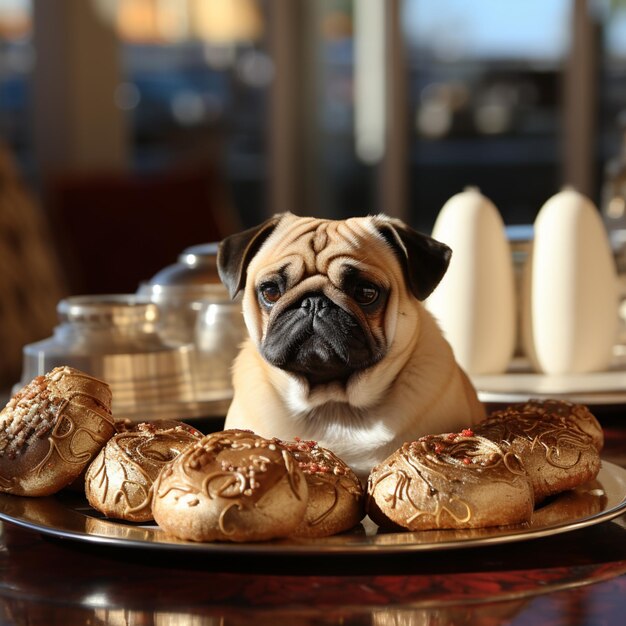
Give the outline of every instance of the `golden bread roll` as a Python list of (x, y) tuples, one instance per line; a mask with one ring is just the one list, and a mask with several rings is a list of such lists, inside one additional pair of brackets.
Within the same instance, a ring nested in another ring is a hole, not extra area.
[(590, 517), (599, 513), (606, 509), (607, 503), (606, 493), (601, 483), (597, 481), (590, 481), (576, 488), (563, 493), (535, 510), (532, 520), (532, 527), (543, 527), (569, 524), (573, 520)]
[(111, 415), (111, 392), (108, 384), (65, 365), (36, 378), (14, 395), (0, 414), (0, 491), (18, 495), (35, 496), (51, 495), (69, 484), (77, 478), (106, 442), (115, 432), (114, 421)]
[[(148, 422), (138, 423), (125, 418), (120, 420), (115, 420), (115, 433), (121, 433), (135, 431), (138, 429), (153, 428), (160, 430), (165, 430), (173, 428), (177, 428), (185, 430), (198, 438), (202, 437), (202, 432), (186, 423), (175, 420), (153, 420), (149, 422), (150, 427), (147, 427)], [(85, 494), (85, 475), (89, 466), (83, 470), (79, 477), (68, 486), (68, 490), (82, 494)]]
[(350, 467), (329, 450), (312, 441), (296, 440), (292, 442), (280, 442), (294, 457), (306, 480), (308, 488), (308, 498), (305, 516), (293, 535), (303, 537), (323, 537), (333, 535), (352, 528), (361, 521), (364, 515), (363, 489), (360, 481)]
[(416, 441), (405, 444), (372, 470), (368, 480), (366, 509), (373, 521), (384, 527), (401, 527), (412, 531), (434, 529), (466, 529), (528, 522), (532, 514), (534, 503), (532, 490), (524, 469), (517, 458), (490, 440), (476, 435), (470, 429), (460, 432), (425, 436)]
[(603, 431), (596, 419), (585, 406), (557, 400), (547, 400), (515, 404), (492, 414), (475, 428), (475, 432), (501, 445), (520, 459), (531, 481), (537, 503), (549, 496), (568, 490), (593, 479), (597, 476), (601, 464), (599, 452), (603, 444)]
[(276, 441), (265, 439), (249, 431), (227, 430), (208, 435), (188, 448), (162, 470), (154, 484), (153, 515), (155, 520), (167, 533), (182, 539), (198, 541), (257, 541), (292, 535), (301, 522), (306, 512), (308, 490), (305, 478), (292, 455)]
[(135, 522), (143, 522), (152, 520), (152, 498), (154, 481), (165, 464), (169, 463), (181, 452), (201, 438), (201, 432), (181, 422), (169, 421), (160, 422), (143, 423), (130, 427), (126, 426), (109, 440), (88, 468), (85, 477), (85, 494), (91, 506), (108, 517)]

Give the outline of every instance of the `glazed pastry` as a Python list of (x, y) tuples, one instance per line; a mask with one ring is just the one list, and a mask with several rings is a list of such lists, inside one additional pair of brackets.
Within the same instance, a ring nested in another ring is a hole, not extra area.
[(51, 495), (73, 482), (115, 432), (114, 422), (111, 412), (111, 391), (107, 384), (73, 368), (63, 366), (36, 378), (14, 395), (0, 414), (0, 491), (18, 495), (35, 496)]
[(608, 499), (604, 488), (599, 481), (591, 481), (576, 488), (560, 494), (558, 498), (554, 498), (535, 510), (532, 520), (532, 526), (545, 527), (570, 524), (572, 520), (590, 517), (606, 510)]
[(379, 526), (414, 530), (443, 529), (463, 529), (523, 523), (530, 520), (534, 504), (532, 489), (522, 465), (515, 455), (486, 438), (476, 435), (469, 429), (461, 432), (426, 436), (414, 442), (406, 443), (372, 471), (368, 481), (366, 511)]
[(157, 430), (161, 431), (175, 428), (185, 431), (197, 438), (201, 438), (203, 434), (200, 430), (184, 422), (170, 419), (151, 420), (148, 422), (142, 422), (138, 423), (128, 419), (115, 420), (116, 433), (120, 433), (153, 430)]
[(511, 475), (526, 479), (531, 491), (530, 501), (537, 504), (549, 496), (572, 489), (596, 478), (600, 467), (600, 451), (603, 444), (603, 431), (597, 420), (585, 406), (557, 400), (544, 400), (516, 404), (494, 413), (474, 428), (461, 433), (423, 437), (418, 442), (408, 443), (373, 470), (368, 483), (367, 511), (376, 522), (383, 526), (392, 524), (413, 530), (432, 528), (476, 528), (485, 526), (506, 525), (528, 520), (530, 513), (525, 517), (519, 501), (513, 494), (505, 495), (504, 484), (519, 486), (519, 480), (511, 480)]
[(173, 460), (181, 452), (201, 438), (201, 433), (192, 427), (181, 422), (169, 421), (159, 421), (151, 423), (143, 423), (130, 427), (124, 426), (122, 430), (112, 437), (90, 465), (85, 476), (85, 494), (91, 506), (108, 517), (135, 522), (144, 522), (152, 520), (152, 507), (153, 483), (164, 465)]
[(308, 498), (305, 516), (293, 535), (303, 537), (323, 537), (332, 535), (348, 530), (360, 522), (364, 515), (363, 489), (359, 480), (352, 470), (330, 450), (319, 446), (316, 442), (296, 440), (292, 442), (280, 442), (294, 457), (299, 467), (303, 472), (308, 486)]
[[(150, 426), (148, 428), (148, 423), (137, 423), (126, 418), (119, 420), (115, 420), (115, 433), (120, 433), (135, 432), (139, 429), (154, 428), (161, 430), (176, 428), (184, 430), (198, 438), (202, 437), (202, 432), (190, 425), (176, 420), (153, 420), (149, 422)], [(76, 480), (69, 485), (67, 489), (81, 494), (85, 494), (85, 476), (88, 468), (87, 466)]]
[(533, 400), (523, 403), (512, 404), (502, 410), (493, 412), (481, 425), (517, 417), (521, 415), (560, 425), (576, 438), (586, 444), (590, 442), (599, 452), (603, 449), (604, 437), (602, 428), (596, 417), (592, 414), (587, 406), (562, 400), (549, 399), (547, 400)]
[(167, 533), (179, 538), (197, 541), (259, 541), (292, 535), (304, 518), (308, 495), (307, 484), (302, 471), (291, 454), (277, 442), (259, 437), (250, 431), (227, 430), (205, 436), (182, 453), (162, 470), (154, 486), (153, 511), (154, 519)]
[(477, 433), (501, 445), (521, 459), (533, 487), (536, 503), (547, 497), (575, 487), (595, 478), (600, 468), (600, 450), (603, 444), (603, 433), (600, 424), (585, 406), (557, 400), (545, 400), (516, 404), (494, 413), (475, 428)]

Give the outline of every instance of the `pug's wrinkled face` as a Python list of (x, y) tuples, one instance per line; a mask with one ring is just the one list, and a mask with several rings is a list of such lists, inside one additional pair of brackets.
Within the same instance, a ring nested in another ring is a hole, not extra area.
[[(277, 230), (249, 265), (244, 310), (252, 321), (260, 353), (271, 364), (285, 371), (304, 377), (310, 386), (332, 382), (345, 383), (353, 373), (371, 367), (384, 357), (389, 341), (385, 326), (385, 316), (392, 293), (401, 287), (402, 273), (399, 264), (383, 239), (358, 221), (338, 222), (311, 220), (294, 229)], [(389, 264), (395, 267), (395, 272), (389, 272)]]
[[(370, 368), (385, 358), (398, 328), (398, 316), (410, 316), (411, 303), (417, 302), (413, 287), (407, 283), (408, 253), (390, 220), (372, 217), (350, 219), (342, 221), (301, 218), (288, 213), (272, 223), (234, 237), (222, 245), (219, 265), (222, 278), (234, 294), (244, 286), (243, 310), (248, 330), (260, 353), (268, 363), (286, 372), (305, 379), (312, 386), (335, 382), (345, 384), (353, 374)], [(447, 265), (447, 257), (440, 275)]]

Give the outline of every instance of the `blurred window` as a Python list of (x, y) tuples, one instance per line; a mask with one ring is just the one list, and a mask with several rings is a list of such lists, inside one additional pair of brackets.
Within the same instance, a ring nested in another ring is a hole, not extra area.
[[(297, 37), (286, 37), (296, 59), (296, 77), (276, 76), (269, 43), (275, 35), (270, 18), (287, 5), (266, 0), (88, 0), (120, 35), (123, 77), (114, 94), (116, 105), (128, 116), (133, 170), (154, 172), (218, 161), (244, 225), (256, 223), (274, 209), (267, 205), (270, 144), (270, 95), (277, 80), (287, 84), (297, 114), (292, 135), (302, 147), (296, 156), (297, 182), (311, 206), (294, 204), (293, 211), (313, 210), (333, 218), (385, 210), (381, 165), (389, 154), (389, 127), (385, 125), (389, 95), (406, 97), (408, 158), (400, 160), (409, 167), (407, 220), (428, 231), (445, 200), (468, 185), (477, 186), (496, 203), (508, 224), (531, 222), (542, 203), (560, 187), (563, 177), (564, 67), (571, 53), (574, 0), (527, 0), (521, 3), (498, 0), (397, 0), (406, 53), (406, 74), (389, 72), (389, 4), (384, 0), (293, 0), (290, 22)], [(0, 0), (0, 129), (27, 173), (33, 172), (29, 79), (35, 59), (31, 22), (34, 0)], [(594, 157), (598, 176), (605, 161), (622, 151), (618, 119), (626, 101), (626, 1), (588, 0), (589, 17), (603, 27), (602, 49), (587, 51), (599, 65), (599, 93), (581, 95), (598, 99), (598, 150)]]
[(7, 142), (18, 159), (23, 170), (30, 173), (32, 169), (32, 140), (30, 132), (30, 77), (34, 61), (34, 53), (32, 45), (32, 8), (30, 0), (0, 0), (0, 139)]
[(429, 230), (440, 208), (449, 197), (469, 185), (478, 186), (500, 209), (508, 223), (530, 223), (543, 202), (559, 188), (561, 173), (561, 81), (569, 49), (572, 3), (568, 0), (528, 0), (516, 3), (487, 0), (464, 2), (460, 0), (404, 0), (403, 16), (408, 62), (408, 89), (411, 121), (409, 215), (419, 228)]
[[(359, 48), (359, 30), (362, 26), (358, 14), (370, 0), (361, 0), (360, 4), (351, 0), (318, 0), (317, 5), (317, 29), (314, 35), (316, 46), (317, 105), (313, 121), (319, 131), (314, 140), (316, 169), (314, 186), (317, 196), (318, 210), (324, 215), (340, 218), (380, 211), (376, 180), (377, 166), (383, 156), (382, 149), (378, 154), (376, 147), (363, 143), (360, 131), (366, 128), (374, 131), (378, 120), (376, 113), (359, 126), (361, 103), (358, 72), (368, 48), (373, 58), (377, 57), (377, 41), (371, 39), (366, 46)], [(368, 102), (371, 106), (377, 95), (384, 99), (384, 85), (376, 82), (383, 69), (370, 66), (366, 82), (374, 89), (381, 88)], [(383, 42), (382, 21), (375, 25), (375, 39)], [(380, 15), (385, 13), (380, 2)], [(384, 116), (384, 109), (380, 109), (380, 116)]]
[(626, 229), (626, 2), (622, 1), (604, 2), (599, 16), (603, 34), (601, 42), (601, 63), (602, 70), (599, 76), (599, 84), (598, 147), (599, 165), (608, 164), (602, 175), (606, 184), (602, 200), (603, 208), (608, 227)]
[[(217, 160), (227, 180), (232, 199), (244, 222), (256, 222), (265, 217), (268, 96), (273, 77), (273, 64), (266, 47), (267, 15), (265, 0), (89, 0), (94, 9), (119, 35), (123, 80), (114, 93), (116, 105), (128, 115), (133, 170), (144, 174), (174, 168), (193, 167)], [(32, 22), (33, 0), (0, 0), (0, 134), (19, 158), (23, 171), (34, 172), (31, 135), (30, 78), (35, 59), (32, 43)]]
[(605, 142), (603, 151), (606, 156), (619, 150), (622, 138), (614, 132), (617, 125), (626, 126), (626, 2), (622, 0), (616, 0), (612, 2), (605, 2), (601, 5), (604, 10), (597, 12), (603, 32), (602, 45), (602, 71), (600, 75), (601, 113), (599, 117), (602, 136)]
[(111, 18), (115, 21), (122, 45), (122, 70), (125, 80), (116, 90), (115, 98), (118, 106), (127, 112), (130, 120), (133, 166), (137, 171), (150, 172), (172, 167), (195, 165), (217, 160), (229, 183), (230, 192), (244, 222), (257, 222), (264, 217), (266, 192), (266, 137), (268, 96), (273, 77), (273, 64), (265, 46), (266, 18), (263, 4), (254, 0), (118, 0)]

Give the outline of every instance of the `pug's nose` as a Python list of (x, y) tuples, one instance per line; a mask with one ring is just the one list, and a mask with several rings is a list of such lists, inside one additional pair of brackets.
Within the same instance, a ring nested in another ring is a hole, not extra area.
[(323, 316), (331, 309), (331, 301), (326, 296), (319, 294), (310, 294), (301, 299), (300, 308), (305, 310), (310, 316)]

